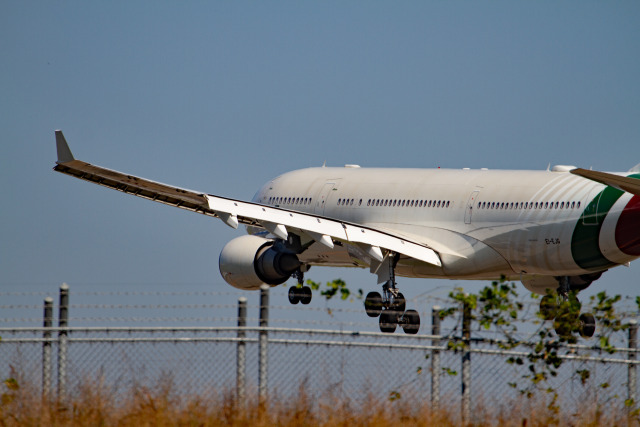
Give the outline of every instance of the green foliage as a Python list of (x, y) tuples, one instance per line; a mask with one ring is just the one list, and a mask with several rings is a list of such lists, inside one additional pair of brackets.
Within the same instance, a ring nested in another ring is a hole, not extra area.
[[(536, 319), (533, 323), (539, 326), (532, 338), (527, 340), (528, 352), (525, 357), (510, 356), (505, 363), (514, 366), (526, 366), (526, 372), (521, 376), (525, 383), (519, 386), (517, 382), (509, 382), (509, 386), (518, 390), (523, 396), (532, 397), (538, 392), (548, 394), (550, 398), (547, 408), (551, 413), (559, 414), (559, 399), (557, 391), (548, 382), (557, 376), (563, 364), (563, 352), (577, 354), (581, 349), (565, 345), (577, 343), (582, 324), (590, 321), (581, 319), (582, 306), (574, 291), (564, 298), (551, 291), (544, 298), (531, 294), (532, 299), (540, 301), (540, 306), (536, 311)], [(526, 317), (525, 306), (518, 300), (517, 285), (502, 278), (474, 293), (467, 293), (461, 288), (456, 288), (449, 293), (450, 305), (439, 312), (440, 320), (452, 318), (457, 320), (457, 330), (462, 322), (462, 307), (467, 307), (473, 325), (480, 330), (496, 330), (505, 338), (497, 342), (503, 349), (513, 349), (522, 345), (516, 338), (517, 322)], [(595, 337), (601, 349), (610, 353), (616, 352), (611, 335), (629, 327), (615, 305), (621, 301), (620, 295), (610, 296), (604, 291), (590, 298), (591, 311), (598, 325)], [(328, 283), (320, 293), (328, 300), (339, 294), (343, 301), (353, 296), (343, 280), (337, 279)], [(448, 350), (459, 352), (467, 348), (468, 342), (458, 337), (451, 337), (446, 344)], [(593, 379), (589, 369), (576, 369), (574, 373), (583, 385)], [(442, 375), (456, 376), (459, 372), (447, 367), (442, 367)], [(314, 290), (319, 290), (321, 285), (308, 279), (307, 284)], [(394, 401), (402, 397), (398, 392), (392, 392), (388, 400)], [(640, 407), (631, 415), (636, 419), (640, 414)], [(363, 293), (360, 288), (355, 297), (361, 300)], [(603, 389), (610, 387), (607, 382), (597, 385)], [(420, 375), (423, 371), (423, 367), (418, 367), (415, 374)], [(634, 300), (640, 310), (640, 296)], [(625, 401), (627, 406), (634, 406), (635, 402)]]
[[(526, 365), (526, 371), (522, 376), (524, 383), (520, 386), (515, 382), (509, 383), (510, 387), (518, 389), (523, 396), (532, 397), (539, 391), (551, 396), (548, 407), (550, 411), (555, 413), (559, 412), (558, 393), (548, 382), (557, 376), (563, 364), (563, 352), (579, 352), (578, 348), (569, 349), (565, 344), (577, 344), (582, 321), (580, 317), (582, 305), (573, 291), (564, 299), (552, 291), (545, 298), (533, 297), (541, 302), (542, 312), (539, 308), (536, 313), (539, 327), (534, 335), (533, 346), (528, 347), (528, 354), (524, 357), (510, 357), (506, 360), (507, 364), (514, 366)], [(482, 330), (496, 330), (506, 339), (498, 344), (503, 348), (515, 348), (522, 344), (515, 339), (517, 331), (517, 321), (523, 317), (524, 305), (517, 300), (516, 284), (508, 282), (503, 278), (481, 289), (476, 293), (466, 293), (460, 288), (454, 289), (449, 295), (452, 305), (442, 310), (439, 316), (443, 319), (458, 316), (458, 326), (462, 317), (462, 306), (470, 307), (472, 323)], [(612, 334), (628, 327), (616, 309), (616, 305), (622, 298), (618, 295), (610, 297), (604, 291), (589, 299), (593, 314), (598, 325), (596, 338), (603, 350), (610, 352), (616, 351), (610, 339)], [(586, 384), (592, 377), (589, 369), (576, 369), (575, 374), (582, 384)], [(459, 338), (451, 338), (447, 344), (448, 349), (458, 351), (464, 348), (465, 342)], [(604, 383), (598, 386), (605, 389), (610, 384)], [(640, 309), (640, 296), (635, 300)], [(456, 372), (443, 368), (450, 375)], [(554, 321), (544, 321), (550, 318)]]
[[(354, 297), (357, 299), (363, 299), (363, 293), (362, 289), (358, 289), (355, 294), (350, 291), (345, 282), (341, 279), (336, 279), (326, 283), (326, 289), (321, 290), (320, 293), (323, 296), (328, 300), (339, 294), (341, 299), (342, 300), (346, 300), (350, 297)], [(321, 287), (320, 283), (315, 282), (309, 279), (306, 283), (312, 290), (316, 291), (320, 289)]]
[(451, 376), (455, 376), (457, 375), (457, 371), (451, 369), (447, 367), (443, 367), (442, 370), (444, 374)]

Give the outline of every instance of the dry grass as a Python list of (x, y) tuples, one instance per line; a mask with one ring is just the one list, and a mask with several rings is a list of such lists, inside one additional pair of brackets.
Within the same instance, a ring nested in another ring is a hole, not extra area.
[[(393, 401), (368, 399), (364, 404), (331, 396), (313, 397), (308, 393), (309, 387), (302, 385), (295, 398), (271, 399), (267, 405), (260, 405), (254, 397), (245, 405), (240, 405), (229, 391), (221, 393), (215, 398), (205, 398), (201, 396), (181, 396), (171, 380), (166, 378), (158, 381), (153, 387), (134, 385), (123, 391), (116, 391), (105, 386), (100, 379), (88, 381), (70, 392), (65, 404), (42, 398), (39, 388), (20, 382), (19, 377), (15, 383), (5, 382), (0, 403), (0, 426), (7, 426), (163, 426), (358, 426), (384, 427), (389, 426), (460, 426), (459, 405), (447, 405), (436, 411), (431, 409), (427, 401), (420, 406), (401, 399)], [(627, 425), (626, 413), (602, 412), (602, 407), (587, 405), (568, 414), (560, 414), (542, 405), (531, 406), (529, 401), (515, 399), (499, 407), (475, 407), (472, 416), (473, 425), (532, 426), (563, 425), (597, 426)], [(637, 419), (632, 419), (630, 425), (637, 425)]]

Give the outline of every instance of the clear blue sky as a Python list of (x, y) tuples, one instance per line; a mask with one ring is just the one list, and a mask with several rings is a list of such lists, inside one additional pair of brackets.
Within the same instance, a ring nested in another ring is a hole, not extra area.
[[(4, 291), (39, 286), (55, 289), (63, 280), (75, 286), (126, 284), (131, 287), (188, 282), (205, 289), (230, 290), (218, 275), (217, 256), (225, 243), (239, 234), (218, 221), (107, 190), (52, 172), (55, 159), (54, 129), (63, 129), (76, 158), (163, 182), (246, 200), (269, 178), (294, 168), (352, 163), (368, 166), (518, 169), (545, 169), (548, 164), (570, 164), (602, 170), (626, 170), (640, 162), (640, 5), (639, 1), (439, 2), (82, 2), (4, 1), (0, 3), (0, 122), (2, 128), (0, 255), (0, 285)], [(637, 294), (639, 261), (630, 268), (618, 268), (604, 275), (588, 292), (606, 289), (609, 293)], [(375, 280), (367, 271), (314, 270), (308, 276), (320, 281), (343, 277), (356, 287), (376, 289)], [(457, 282), (404, 280), (409, 295)]]

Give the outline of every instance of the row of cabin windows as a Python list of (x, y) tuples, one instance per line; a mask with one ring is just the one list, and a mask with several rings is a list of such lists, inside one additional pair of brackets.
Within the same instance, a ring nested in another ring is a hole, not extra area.
[[(400, 200), (378, 199), (369, 199), (366, 206), (397, 207), (449, 207), (451, 201), (431, 200)], [(311, 205), (312, 201), (312, 198), (278, 197), (270, 197), (268, 201), (269, 204), (303, 205)], [(337, 206), (354, 206), (356, 199), (347, 199), (340, 198), (337, 202)], [(360, 198), (357, 202), (357, 206), (361, 206), (364, 200)]]
[[(355, 201), (355, 199), (338, 199), (337, 204), (339, 206), (353, 206)], [(362, 199), (360, 199), (358, 203), (358, 207), (362, 205)]]
[(438, 208), (443, 207), (449, 207), (451, 201), (433, 200), (399, 200), (377, 199), (369, 199), (367, 205), (367, 206), (400, 207), (434, 207)]
[(275, 204), (282, 205), (280, 204), (306, 205), (310, 205), (312, 202), (312, 198), (280, 197), (270, 197), (267, 204)]
[(478, 209), (552, 209), (570, 209), (580, 208), (581, 202), (570, 201), (564, 202), (557, 202), (520, 202), (503, 203), (499, 202), (478, 202)]

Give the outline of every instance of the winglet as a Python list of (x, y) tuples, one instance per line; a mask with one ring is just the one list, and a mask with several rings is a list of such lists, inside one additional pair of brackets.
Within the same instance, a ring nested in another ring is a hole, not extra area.
[(58, 159), (56, 163), (60, 164), (68, 162), (75, 160), (68, 145), (64, 136), (61, 130), (56, 130), (55, 133), (56, 138), (57, 154)]

